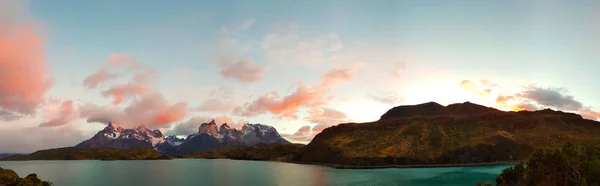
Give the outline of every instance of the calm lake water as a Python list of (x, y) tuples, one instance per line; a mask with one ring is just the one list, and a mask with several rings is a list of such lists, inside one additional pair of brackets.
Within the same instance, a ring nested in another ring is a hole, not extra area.
[(340, 169), (311, 165), (303, 165), (287, 163), (231, 160), (179, 159), (175, 160), (135, 161), (99, 161), (95, 160), (83, 161), (0, 161), (0, 167), (14, 169), (22, 178), (30, 173), (37, 173), (41, 179), (53, 182), (55, 186), (114, 185), (136, 185), (153, 186), (176, 185), (245, 185), (268, 186), (275, 185), (294, 186), (363, 185), (462, 185), (475, 185), (477, 181), (493, 180), (506, 166), (463, 167), (447, 168), (378, 169), (362, 169), (358, 170)]

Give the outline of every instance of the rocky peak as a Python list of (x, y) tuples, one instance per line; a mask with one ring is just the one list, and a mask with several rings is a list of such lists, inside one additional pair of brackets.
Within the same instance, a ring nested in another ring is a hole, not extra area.
[(105, 147), (126, 149), (137, 148), (148, 148), (155, 147), (159, 144), (164, 143), (164, 137), (162, 133), (158, 130), (151, 130), (143, 126), (139, 126), (134, 128), (125, 128), (117, 125), (111, 122), (110, 124), (91, 138), (75, 146), (81, 148)]
[(229, 134), (232, 129), (227, 125), (229, 124), (225, 123), (221, 125), (218, 132), (220, 133), (218, 134), (224, 135)]
[(218, 131), (217, 126), (214, 119), (210, 121), (212, 122), (206, 123), (204, 123), (200, 125), (198, 134), (200, 134), (205, 133), (213, 136), (217, 136), (218, 135)]
[(274, 127), (268, 125), (256, 124), (245, 124), (242, 128), (241, 132), (245, 141), (247, 144), (266, 143), (271, 143), (275, 142), (282, 143), (289, 143), (289, 142), (281, 137)]
[(124, 128), (118, 125), (113, 123), (114, 122), (109, 122), (109, 124), (102, 130), (107, 131), (116, 131), (121, 130)]
[(176, 136), (169, 136), (165, 138), (166, 142), (172, 146), (178, 146), (184, 142), (185, 142), (186, 139), (180, 138), (179, 138)]

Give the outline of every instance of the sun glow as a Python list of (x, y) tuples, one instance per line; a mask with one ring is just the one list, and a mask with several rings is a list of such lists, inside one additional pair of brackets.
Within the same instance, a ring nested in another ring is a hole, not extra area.
[(386, 105), (375, 102), (369, 100), (357, 99), (357, 100), (342, 102), (335, 104), (338, 108), (344, 108), (340, 110), (348, 115), (353, 122), (369, 122), (379, 120), (382, 114), (383, 114), (388, 110), (396, 105), (392, 106), (390, 105)]
[(460, 87), (469, 94), (474, 95), (479, 99), (484, 100), (487, 105), (494, 108), (506, 111), (515, 111), (532, 110), (527, 108), (526, 108), (521, 105), (518, 97), (512, 95), (518, 95), (510, 92), (512, 91), (503, 91), (501, 87), (488, 81), (484, 80), (480, 80), (479, 84), (475, 84), (474, 82), (467, 80), (461, 82)]

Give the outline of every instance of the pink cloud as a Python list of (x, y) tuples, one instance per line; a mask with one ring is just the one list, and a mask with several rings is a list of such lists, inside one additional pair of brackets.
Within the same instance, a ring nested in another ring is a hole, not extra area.
[(104, 123), (113, 122), (129, 126), (137, 126), (141, 125), (150, 126), (159, 126), (175, 122), (184, 119), (187, 113), (187, 103), (183, 102), (172, 103), (166, 100), (164, 96), (152, 87), (156, 79), (156, 71), (150, 68), (143, 68), (141, 64), (132, 57), (124, 54), (111, 54), (108, 59), (108, 67), (129, 67), (128, 73), (132, 73), (132, 79), (129, 83), (113, 85), (106, 90), (101, 91), (101, 96), (113, 99), (113, 104), (117, 105), (122, 103), (126, 100), (133, 100), (125, 108), (121, 109), (116, 107), (106, 106), (99, 106), (91, 104), (87, 104), (80, 107), (80, 116), (87, 119), (87, 122), (100, 122)]
[(144, 85), (133, 83), (129, 83), (131, 84), (126, 84), (113, 86), (111, 87), (107, 90), (101, 92), (102, 96), (107, 97), (112, 97), (113, 99), (113, 104), (119, 104), (123, 102), (123, 101), (145, 93), (148, 92), (148, 88)]
[(317, 125), (312, 128), (312, 131), (317, 133), (320, 132), (326, 128), (337, 125), (337, 124), (349, 122), (351, 121), (346, 114), (342, 112), (335, 109), (329, 108), (316, 108), (318, 109), (313, 109), (305, 119), (306, 120)]
[(299, 137), (306, 136), (310, 131), (311, 127), (309, 126), (304, 126), (299, 129), (298, 130), (294, 135), (294, 136)]
[(303, 142), (310, 142), (314, 137), (325, 129), (329, 127), (338, 125), (338, 124), (351, 122), (351, 121), (346, 114), (342, 112), (335, 109), (329, 108), (313, 108), (309, 110), (309, 116), (304, 118), (307, 121), (312, 123), (317, 124), (311, 128), (310, 126), (304, 126), (298, 129), (298, 131), (292, 135), (287, 135), (285, 137), (294, 141)]
[(243, 108), (238, 107), (236, 110), (239, 113), (244, 116), (253, 116), (269, 112), (282, 118), (297, 119), (296, 113), (300, 107), (307, 106), (313, 106), (320, 105), (324, 103), (322, 92), (318, 92), (313, 88), (303, 83), (297, 83), (296, 89), (293, 93), (289, 95), (284, 97), (280, 97), (277, 93), (274, 92), (262, 95), (257, 99)]
[(184, 118), (187, 111), (187, 104), (183, 102), (174, 103), (170, 103), (166, 100), (162, 94), (156, 93), (150, 93), (142, 96), (141, 99), (135, 102), (124, 110), (128, 117), (132, 117), (137, 119), (140, 125), (146, 125), (150, 126), (167, 124), (176, 121), (178, 121)]
[(231, 64), (223, 64), (220, 73), (223, 77), (228, 78), (232, 78), (242, 83), (250, 83), (258, 81), (262, 79), (264, 71), (264, 66), (259, 65), (255, 65), (251, 60), (241, 60)]
[(34, 114), (37, 106), (43, 102), (43, 98), (45, 93), (51, 85), (51, 80), (43, 54), (44, 50), (43, 37), (37, 32), (35, 23), (29, 22), (25, 22), (11, 13), (18, 10), (11, 9), (21, 3), (1, 1), (0, 4), (0, 30), (0, 77), (3, 81), (0, 85), (0, 107), (6, 110), (26, 114)]
[(120, 67), (129, 68), (133, 68), (137, 66), (138, 65), (138, 61), (134, 58), (128, 55), (129, 54), (119, 53), (111, 53), (113, 54), (109, 54), (109, 56), (107, 60), (107, 64), (109, 68), (122, 68)]
[(335, 69), (331, 70), (321, 77), (322, 81), (320, 87), (332, 87), (338, 85), (336, 84), (344, 83), (350, 81), (353, 77), (353, 73), (352, 69), (347, 68), (344, 68), (340, 69)]
[(99, 122), (103, 123), (114, 122), (122, 125), (131, 126), (137, 126), (142, 125), (151, 127), (152, 126), (159, 126), (175, 122), (184, 119), (187, 113), (187, 103), (183, 102), (171, 103), (166, 100), (162, 94), (150, 92), (142, 95), (142, 96), (123, 109), (106, 106), (103, 107), (91, 104), (80, 107), (80, 114), (82, 118), (87, 118), (87, 122)]
[(77, 112), (73, 105), (73, 101), (71, 100), (67, 100), (62, 103), (56, 113), (48, 113), (44, 115), (55, 115), (50, 117), (54, 118), (44, 122), (39, 125), (41, 127), (54, 127), (64, 125), (77, 118), (76, 117)]
[(600, 112), (596, 112), (592, 110), (589, 108), (583, 108), (579, 110), (580, 115), (584, 118), (586, 119), (593, 120), (597, 121), (600, 120)]
[(112, 71), (121, 69), (125, 69), (129, 72), (142, 71), (135, 75), (134, 79), (139, 78), (136, 76), (140, 76), (143, 78), (152, 78), (155, 73), (150, 69), (146, 69), (146, 72), (143, 71), (144, 69), (138, 61), (134, 58), (126, 54), (120, 53), (111, 53), (107, 59), (106, 63), (103, 68), (102, 68), (95, 73), (90, 75), (83, 80), (83, 85), (89, 88), (94, 88), (103, 83), (109, 80), (117, 78), (117, 73), (111, 72)]
[(268, 93), (260, 96), (252, 102), (247, 104), (242, 107), (236, 107), (233, 113), (248, 117), (254, 116), (266, 113), (270, 113), (281, 119), (285, 118), (294, 119), (298, 118), (296, 113), (303, 107), (311, 108), (320, 106), (326, 104), (329, 99), (326, 98), (326, 94), (333, 88), (338, 85), (349, 81), (353, 78), (356, 68), (354, 65), (353, 67), (347, 68), (335, 69), (331, 70), (321, 77), (321, 82), (317, 87), (312, 87), (301, 82), (297, 83), (295, 91), (288, 95), (283, 97), (280, 96), (275, 92)]
[(107, 81), (116, 77), (116, 75), (112, 74), (106, 70), (104, 69), (102, 69), (97, 72), (85, 78), (83, 82), (84, 86), (88, 87), (89, 88), (95, 88), (99, 85)]
[(126, 100), (139, 96), (150, 91), (149, 85), (155, 80), (156, 72), (153, 70), (147, 70), (134, 74), (132, 82), (125, 84), (118, 85), (114, 85), (108, 89), (101, 92), (102, 97), (113, 97), (113, 104), (119, 104)]

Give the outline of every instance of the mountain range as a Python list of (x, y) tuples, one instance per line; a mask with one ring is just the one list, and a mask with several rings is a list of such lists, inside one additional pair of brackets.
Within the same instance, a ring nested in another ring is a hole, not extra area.
[[(164, 155), (188, 158), (221, 158), (278, 161), (327, 165), (342, 168), (371, 168), (440, 165), (465, 165), (476, 163), (512, 162), (526, 159), (533, 150), (543, 148), (558, 148), (568, 143), (600, 146), (600, 122), (584, 119), (580, 115), (547, 109), (534, 111), (507, 112), (467, 102), (443, 106), (434, 102), (415, 105), (405, 105), (392, 108), (382, 115), (379, 120), (365, 123), (347, 123), (327, 128), (320, 133), (307, 145), (293, 144), (282, 138), (272, 126), (257, 124), (246, 124), (239, 130), (231, 128), (225, 123), (218, 127), (214, 120), (200, 125), (197, 132), (184, 139), (173, 136), (165, 136), (158, 130), (150, 130), (144, 127), (126, 128), (111, 123), (91, 138), (71, 148), (53, 149), (46, 151), (38, 151), (38, 158), (31, 155), (13, 156), (13, 159), (56, 159), (77, 157), (91, 159), (100, 157), (106, 159), (123, 159), (133, 155), (137, 159), (169, 159), (158, 155), (157, 151)], [(95, 151), (77, 149), (98, 149), (114, 154), (109, 156), (94, 155)], [(141, 154), (130, 150), (145, 149)], [(128, 149), (125, 151), (117, 151), (112, 149)]]
[(153, 148), (162, 154), (173, 155), (183, 154), (229, 146), (249, 146), (259, 144), (268, 144), (273, 143), (290, 144), (290, 142), (281, 137), (275, 128), (271, 126), (259, 124), (246, 124), (239, 130), (230, 127), (225, 123), (218, 127), (214, 120), (200, 125), (197, 133), (189, 135), (186, 139), (179, 138), (175, 136), (165, 136), (158, 130), (151, 130), (145, 127), (141, 126), (134, 128), (125, 128), (111, 122), (102, 130), (100, 131), (91, 138), (80, 143), (75, 146), (77, 148), (113, 148), (122, 149)]

